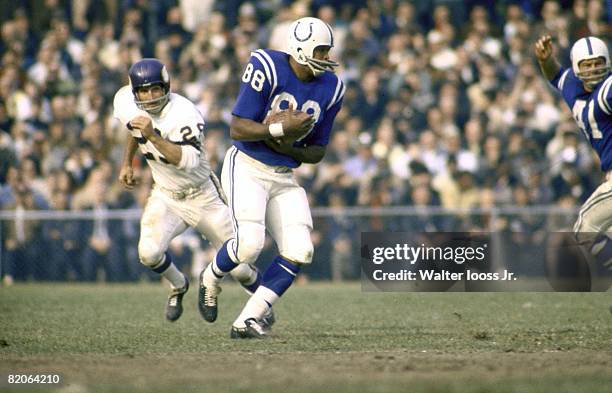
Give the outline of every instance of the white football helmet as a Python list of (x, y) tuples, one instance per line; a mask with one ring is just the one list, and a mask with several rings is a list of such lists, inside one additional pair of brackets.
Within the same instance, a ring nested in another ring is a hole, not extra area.
[[(605, 79), (610, 70), (610, 59), (608, 49), (606, 45), (600, 38), (592, 37), (588, 37), (582, 38), (575, 42), (571, 49), (570, 56), (574, 73), (585, 85), (592, 89), (598, 84)], [(599, 58), (604, 58), (605, 62), (603, 66), (591, 69), (585, 72), (581, 72), (579, 67), (580, 61)]]
[(309, 67), (313, 73), (315, 77), (320, 75), (326, 71), (333, 71), (339, 64), (330, 60), (323, 60), (315, 59), (313, 55), (316, 47), (323, 46), (334, 47), (333, 33), (331, 27), (320, 19), (312, 17), (304, 17), (293, 22), (289, 29), (288, 52), (294, 59), (298, 63)]

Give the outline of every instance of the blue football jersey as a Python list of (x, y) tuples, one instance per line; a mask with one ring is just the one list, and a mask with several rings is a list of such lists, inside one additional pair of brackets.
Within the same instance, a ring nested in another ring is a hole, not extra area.
[(590, 93), (585, 90), (581, 81), (576, 76), (571, 68), (563, 69), (550, 81), (553, 86), (557, 88), (573, 113), (574, 118), (594, 149), (597, 153), (601, 162), (601, 169), (605, 172), (612, 170), (612, 74), (608, 74), (607, 78)]
[[(296, 142), (293, 146), (302, 146), (317, 145), (324, 146), (328, 144), (334, 119), (341, 107), (345, 90), (343, 82), (332, 72), (326, 72), (308, 82), (299, 80), (290, 67), (288, 54), (280, 51), (259, 49), (253, 52), (242, 76), (239, 95), (232, 111), (233, 115), (262, 123), (267, 115), (281, 110), (288, 109), (291, 103), (295, 109), (311, 114), (316, 120), (313, 128)], [(236, 148), (248, 155), (266, 164), (297, 168), (301, 163), (289, 156), (278, 153), (267, 147), (263, 141), (233, 141)]]

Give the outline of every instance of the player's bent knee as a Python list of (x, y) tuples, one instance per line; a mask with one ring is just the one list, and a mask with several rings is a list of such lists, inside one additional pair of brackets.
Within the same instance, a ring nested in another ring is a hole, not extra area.
[(144, 241), (140, 240), (138, 247), (138, 250), (140, 262), (145, 266), (152, 267), (158, 264), (162, 260), (165, 250), (160, 247), (159, 245), (152, 241)]
[(312, 261), (314, 250), (314, 248), (311, 242), (305, 244), (295, 245), (289, 249), (280, 251), (281, 256), (291, 262), (298, 264), (310, 264)]
[(290, 261), (299, 264), (310, 264), (312, 261), (314, 250), (310, 234), (310, 227), (305, 225), (296, 225), (286, 227), (283, 233), (283, 239), (279, 247), (279, 251), (281, 256)]
[(264, 239), (259, 239), (255, 237), (247, 237), (245, 238), (241, 238), (237, 243), (237, 250), (236, 254), (239, 263), (254, 263), (257, 258), (262, 250), (264, 245)]

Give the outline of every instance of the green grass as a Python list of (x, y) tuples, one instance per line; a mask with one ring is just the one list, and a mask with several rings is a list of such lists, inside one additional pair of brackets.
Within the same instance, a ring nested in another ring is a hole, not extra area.
[[(279, 319), (269, 340), (237, 341), (229, 339), (229, 326), (246, 300), (246, 294), (234, 285), (226, 285), (220, 299), (220, 315), (217, 323), (209, 324), (200, 319), (196, 305), (197, 291), (192, 289), (185, 299), (185, 313), (177, 323), (167, 323), (163, 317), (166, 288), (161, 285), (52, 285), (26, 284), (0, 289), (0, 391), (12, 391), (113, 392), (117, 391), (296, 392), (376, 392), (399, 391), (422, 392), (609, 392), (612, 383), (612, 316), (608, 310), (612, 300), (610, 293), (362, 293), (358, 284), (309, 284), (292, 288), (275, 308)], [(43, 373), (56, 372), (63, 376), (63, 386), (7, 386), (6, 375), (12, 373)]]

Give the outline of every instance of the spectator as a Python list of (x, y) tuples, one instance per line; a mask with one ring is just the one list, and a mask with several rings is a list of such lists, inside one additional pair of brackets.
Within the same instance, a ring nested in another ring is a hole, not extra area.
[[(49, 279), (56, 281), (63, 281), (69, 279), (84, 280), (86, 279), (80, 259), (81, 237), (81, 224), (78, 220), (66, 219), (61, 220), (48, 220), (43, 223), (43, 231), (47, 252), (46, 265), (48, 265)], [(61, 211), (70, 210), (70, 196), (68, 192), (60, 189), (55, 189), (51, 196), (51, 208), (56, 211)]]
[(14, 202), (7, 205), (4, 209), (15, 212), (15, 219), (11, 221), (5, 221), (3, 226), (4, 240), (4, 264), (6, 268), (4, 282), (9, 285), (15, 280), (22, 281), (31, 279), (46, 280), (50, 278), (48, 268), (45, 264), (36, 263), (41, 256), (43, 245), (39, 240), (41, 236), (41, 227), (40, 222), (24, 218), (25, 211), (36, 209), (32, 192), (22, 183), (17, 183), (14, 193)]
[[(546, 1), (540, 3), (506, 2), (495, 7), (480, 5), (484, 2), (406, 2), (395, 0), (381, 2), (358, 2), (178, 1), (143, 2), (36, 0), (29, 7), (5, 4), (0, 35), (0, 202), (4, 208), (16, 209), (16, 187), (28, 184), (37, 210), (50, 202), (57, 209), (67, 193), (70, 208), (92, 207), (95, 187), (105, 187), (111, 209), (119, 199), (110, 182), (119, 165), (126, 132), (110, 116), (110, 97), (125, 82), (128, 66), (145, 56), (163, 56), (174, 75), (172, 90), (183, 92), (197, 103), (207, 122), (206, 150), (214, 170), (228, 145), (228, 123), (241, 72), (253, 48), (266, 45), (281, 49), (288, 21), (306, 14), (317, 15), (334, 27), (336, 41), (333, 55), (343, 66), (337, 71), (347, 85), (343, 110), (338, 114), (327, 156), (318, 168), (302, 168), (297, 175), (307, 185), (313, 206), (410, 204), (413, 199), (447, 207), (487, 207), (520, 203), (526, 206), (544, 203), (569, 204), (581, 201), (598, 179), (593, 179), (597, 165), (573, 123), (571, 112), (555, 103), (560, 98), (535, 75), (530, 47), (541, 30), (552, 34), (561, 51), (568, 52), (571, 41), (590, 34), (610, 38), (604, 3), (600, 0)], [(467, 225), (488, 230), (487, 217)], [(339, 260), (346, 258), (345, 249), (331, 250)], [(413, 186), (428, 177), (430, 188)], [(70, 276), (83, 275), (73, 267), (66, 268)], [(143, 183), (151, 180), (146, 170), (141, 173)], [(124, 206), (139, 207), (136, 201)]]
[(85, 221), (82, 229), (83, 233), (87, 234), (87, 242), (80, 256), (81, 267), (80, 268), (86, 281), (95, 281), (102, 278), (97, 275), (100, 268), (104, 273), (104, 280), (111, 282), (124, 281), (128, 280), (130, 276), (128, 268), (128, 261), (121, 257), (120, 243), (121, 233), (118, 220), (111, 220), (106, 217), (111, 206), (106, 199), (107, 191), (102, 183), (98, 183), (92, 190), (92, 199), (90, 203), (84, 206), (85, 209), (93, 210), (94, 216), (93, 221)]

